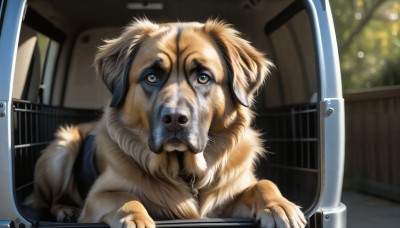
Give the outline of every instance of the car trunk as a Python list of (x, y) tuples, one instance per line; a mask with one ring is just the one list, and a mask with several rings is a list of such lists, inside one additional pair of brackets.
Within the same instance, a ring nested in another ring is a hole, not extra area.
[[(67, 227), (96, 227), (102, 224), (59, 224), (45, 211), (33, 211), (22, 206), (21, 201), (33, 190), (33, 170), (40, 153), (53, 138), (55, 130), (61, 125), (79, 123), (99, 118), (110, 94), (94, 71), (93, 62), (97, 47), (102, 44), (104, 39), (116, 37), (134, 17), (146, 17), (155, 22), (188, 21), (204, 22), (210, 18), (218, 18), (230, 24), (273, 62), (275, 66), (263, 89), (259, 92), (254, 108), (257, 114), (253, 126), (263, 133), (264, 145), (269, 154), (257, 164), (257, 177), (271, 180), (276, 183), (284, 196), (300, 206), (310, 221), (308, 227), (320, 227), (326, 218), (320, 213), (321, 205), (329, 206), (329, 199), (323, 199), (324, 194), (332, 194), (332, 205), (338, 205), (337, 193), (341, 187), (341, 151), (336, 155), (327, 155), (326, 144), (330, 145), (326, 131), (341, 132), (342, 124), (326, 123), (325, 119), (332, 114), (326, 99), (333, 98), (333, 111), (340, 111), (340, 101), (337, 109), (336, 99), (341, 99), (340, 82), (328, 84), (330, 80), (337, 82), (337, 74), (326, 74), (338, 59), (330, 57), (331, 47), (324, 49), (319, 25), (325, 22), (317, 17), (329, 7), (325, 1), (262, 0), (189, 0), (185, 1), (177, 0), (132, 1), (128, 0), (109, 1), (103, 0), (32, 0), (28, 2), (26, 14), (21, 27), (13, 86), (13, 112), (12, 116), (13, 130), (13, 167), (15, 180), (13, 186), (17, 208), (26, 220), (38, 226)], [(187, 220), (157, 221), (160, 227), (195, 226), (235, 226), (250, 227), (258, 225), (249, 220), (233, 219), (208, 219), (204, 220)], [(332, 181), (326, 178), (326, 172), (337, 169), (339, 178)], [(340, 147), (341, 139), (337, 141)], [(335, 160), (332, 165), (329, 160)]]

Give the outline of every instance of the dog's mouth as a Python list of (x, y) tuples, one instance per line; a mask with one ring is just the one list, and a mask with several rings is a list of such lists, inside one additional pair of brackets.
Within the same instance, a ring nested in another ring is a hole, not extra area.
[(168, 152), (183, 152), (188, 150), (188, 147), (186, 143), (185, 143), (181, 140), (175, 137), (171, 139), (164, 142), (163, 149)]
[(205, 147), (205, 143), (200, 144), (197, 136), (189, 134), (185, 136), (182, 134), (173, 135), (171, 134), (165, 134), (167, 135), (162, 134), (152, 133), (149, 138), (148, 143), (150, 150), (154, 152), (159, 154), (165, 152), (169, 153), (172, 152), (190, 152), (194, 154), (199, 153), (203, 151)]
[[(207, 163), (204, 156), (203, 151), (198, 150), (194, 150), (190, 148), (190, 144), (180, 138), (175, 136), (170, 138), (169, 140), (159, 140), (160, 144), (161, 144), (159, 152), (154, 152), (160, 154), (162, 153), (162, 157), (167, 158), (163, 161), (166, 161), (164, 168), (168, 170), (169, 173), (176, 177), (179, 177), (191, 187), (194, 195), (197, 195), (194, 185), (197, 176), (199, 175), (207, 169)], [(153, 142), (149, 140), (149, 146)]]

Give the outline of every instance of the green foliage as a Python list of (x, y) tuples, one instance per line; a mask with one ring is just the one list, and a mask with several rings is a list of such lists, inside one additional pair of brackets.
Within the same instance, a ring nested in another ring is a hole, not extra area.
[(332, 0), (331, 3), (339, 50), (343, 86), (344, 90), (365, 88), (400, 84), (400, 1), (396, 0)]

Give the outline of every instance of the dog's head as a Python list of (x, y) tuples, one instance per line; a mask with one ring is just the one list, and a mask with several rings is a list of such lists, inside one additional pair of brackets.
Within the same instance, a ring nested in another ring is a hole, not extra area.
[(148, 147), (155, 153), (182, 151), (189, 151), (193, 153), (203, 152), (208, 144), (210, 131), (219, 131), (226, 130), (236, 117), (236, 111), (240, 109), (248, 109), (252, 104), (254, 94), (263, 82), (268, 72), (269, 62), (245, 40), (239, 37), (238, 32), (222, 22), (210, 20), (204, 24), (196, 23), (181, 23), (155, 24), (147, 20), (137, 20), (128, 26), (119, 38), (109, 41), (101, 47), (95, 61), (96, 70), (113, 95), (110, 106), (120, 110), (122, 120), (129, 126), (133, 126), (148, 136)]

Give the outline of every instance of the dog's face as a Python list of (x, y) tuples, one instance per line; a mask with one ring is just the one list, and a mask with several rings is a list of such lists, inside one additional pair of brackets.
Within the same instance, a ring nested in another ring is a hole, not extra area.
[(225, 24), (210, 20), (205, 24), (191, 23), (154, 24), (146, 20), (135, 22), (125, 30), (121, 37), (110, 41), (102, 47), (96, 59), (96, 69), (105, 82), (113, 96), (110, 106), (121, 109), (121, 117), (126, 124), (142, 131), (147, 136), (148, 146), (153, 153), (174, 152), (186, 152), (197, 153), (205, 151), (208, 144), (210, 132), (225, 131), (237, 116), (236, 111), (251, 106), (254, 93), (262, 83), (268, 71), (269, 62), (257, 51), (244, 40), (238, 37), (237, 32)]
[(149, 126), (149, 134), (148, 143), (151, 150), (156, 153), (178, 151), (189, 151), (194, 153), (203, 152), (207, 144), (208, 132), (214, 111), (215, 102), (226, 93), (227, 89), (220, 85), (226, 84), (224, 77), (224, 70), (220, 56), (215, 46), (201, 34), (193, 34), (198, 27), (192, 25), (192, 29), (177, 28), (143, 40), (136, 57), (143, 56), (143, 58), (136, 58), (129, 74), (132, 92), (128, 94), (135, 96), (128, 106), (138, 103), (146, 103), (144, 119), (139, 120)]

